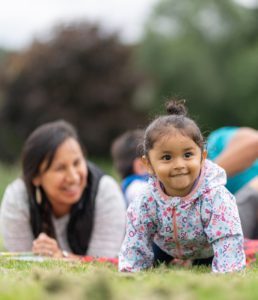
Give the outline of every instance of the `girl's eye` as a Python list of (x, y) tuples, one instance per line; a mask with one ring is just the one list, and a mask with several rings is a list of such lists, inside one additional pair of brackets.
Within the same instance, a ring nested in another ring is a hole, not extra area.
[(171, 155), (167, 154), (162, 156), (162, 160), (170, 160), (171, 159)]
[(188, 158), (192, 156), (194, 154), (191, 152), (187, 152), (183, 155), (187, 158)]

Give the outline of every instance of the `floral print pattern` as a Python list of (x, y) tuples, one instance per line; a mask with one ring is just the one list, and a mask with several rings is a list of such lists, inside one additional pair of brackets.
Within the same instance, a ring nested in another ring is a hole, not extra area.
[(197, 183), (191, 192), (185, 197), (170, 197), (163, 192), (161, 185), (155, 177), (150, 177), (148, 186), (129, 207), (127, 213), (127, 226), (126, 235), (119, 256), (119, 270), (124, 271), (133, 272), (152, 267), (154, 255), (152, 249), (153, 240), (164, 251), (175, 258), (184, 259), (190, 259), (205, 258), (213, 256), (212, 271), (224, 273), (226, 272), (239, 271), (245, 267), (245, 255), (243, 245), (243, 235), (237, 207), (235, 201), (234, 197), (224, 186), (226, 182), (226, 175), (224, 170), (210, 161), (206, 160)]

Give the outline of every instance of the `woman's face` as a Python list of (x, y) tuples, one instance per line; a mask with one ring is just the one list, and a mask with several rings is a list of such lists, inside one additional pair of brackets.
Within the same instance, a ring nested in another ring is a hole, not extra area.
[(53, 211), (56, 216), (61, 216), (69, 213), (71, 206), (79, 200), (85, 188), (87, 179), (87, 170), (86, 161), (79, 144), (74, 138), (67, 138), (57, 149), (50, 167), (44, 172), (47, 162), (44, 160), (40, 167), (40, 173), (33, 181), (34, 186), (41, 186), (45, 192), (49, 200), (52, 205)]

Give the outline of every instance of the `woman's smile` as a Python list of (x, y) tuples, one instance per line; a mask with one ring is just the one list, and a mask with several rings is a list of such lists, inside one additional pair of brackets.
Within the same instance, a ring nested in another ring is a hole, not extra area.
[[(68, 213), (72, 205), (79, 201), (85, 188), (87, 180), (87, 168), (85, 159), (79, 144), (75, 139), (69, 138), (60, 145), (57, 150), (51, 165), (46, 171), (42, 171), (40, 175), (35, 178), (35, 183), (42, 186), (53, 208), (54, 214), (60, 215), (61, 207), (63, 212), (65, 206)], [(44, 170), (44, 161), (41, 168)]]

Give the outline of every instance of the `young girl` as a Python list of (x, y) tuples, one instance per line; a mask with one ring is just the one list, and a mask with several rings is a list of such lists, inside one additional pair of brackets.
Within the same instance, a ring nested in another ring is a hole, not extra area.
[(148, 188), (142, 191), (141, 195), (130, 205), (127, 214), (127, 232), (121, 250), (119, 258), (119, 270), (133, 272), (149, 268), (153, 265), (154, 254), (152, 248), (153, 241), (162, 250), (176, 259), (182, 260), (212, 258), (212, 272), (226, 272), (239, 271), (245, 267), (245, 256), (243, 246), (243, 235), (237, 208), (234, 197), (224, 186), (226, 182), (226, 176), (224, 170), (207, 159), (202, 135), (196, 123), (186, 116), (186, 109), (183, 102), (170, 101), (167, 105), (168, 116), (161, 116), (154, 120), (146, 129), (144, 139), (144, 160), (150, 174)]

